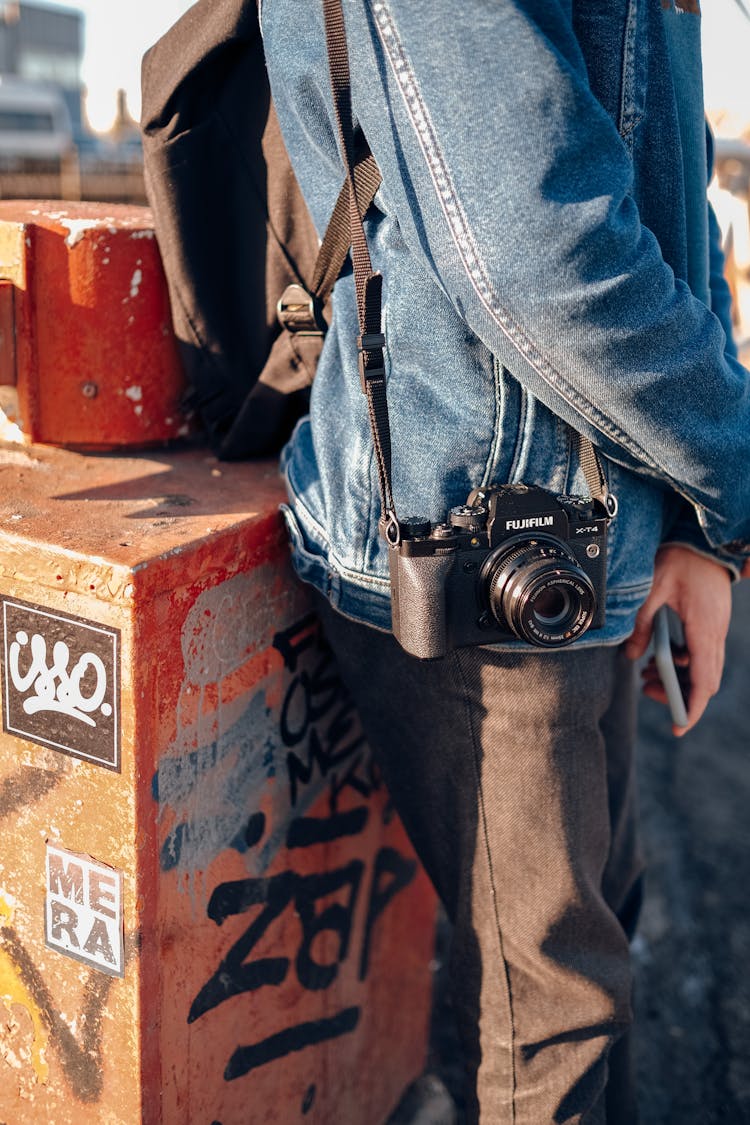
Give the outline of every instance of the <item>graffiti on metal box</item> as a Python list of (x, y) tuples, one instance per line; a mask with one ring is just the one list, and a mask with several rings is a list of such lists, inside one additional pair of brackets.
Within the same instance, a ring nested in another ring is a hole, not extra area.
[[(341, 681), (331, 652), (323, 638), (315, 615), (310, 615), (274, 637), (273, 646), (283, 656), (286, 671), (291, 675), (280, 710), (279, 733), (282, 745), (287, 749), (285, 765), (289, 788), (289, 804), (294, 809), (302, 799), (301, 793), (310, 789), (317, 796), (322, 785), (328, 785), (328, 796), (331, 813), (335, 813), (340, 795), (348, 788), (364, 798), (382, 784), (355, 714), (353, 703)], [(309, 668), (304, 661), (305, 653), (312, 657)], [(335, 832), (335, 822), (326, 830)]]
[(9, 733), (115, 770), (120, 769), (119, 698), (119, 631), (74, 617), (59, 614), (15, 600), (2, 599), (2, 650), (4, 694), (3, 729)]
[(418, 866), (393, 818), (393, 811), (355, 709), (315, 614), (304, 611), (279, 630), (277, 607), (257, 600), (263, 579), (256, 574), (252, 583), (240, 575), (198, 595), (181, 628), (184, 668), (175, 709), (175, 731), (153, 777), (153, 795), (159, 809), (161, 873), (172, 878), (173, 895), (186, 895), (197, 926), (211, 925), (206, 941), (212, 956), (193, 977), (181, 1018), (195, 1029), (196, 1043), (212, 1042), (212, 1028), (226, 1032), (217, 1061), (228, 1084), (280, 1060), (356, 1034), (369, 1035), (373, 975), (382, 972), (381, 953), (391, 945), (389, 916), (417, 876)]
[[(14, 928), (2, 923), (2, 899), (0, 895), (0, 975), (5, 999), (13, 1001), (18, 1008), (28, 1014), (33, 1030), (31, 1062), (37, 1080), (45, 1084), (50, 1072), (45, 1050), (48, 1042), (58, 1057), (72, 1094), (83, 1103), (97, 1103), (103, 1091), (102, 1049), (103, 1026), (113, 978), (92, 970), (85, 983), (82, 1006), (73, 1022), (81, 1027), (77, 1036), (58, 1009), (50, 990), (36, 966), (32, 955), (24, 946)], [(5, 1026), (5, 1034), (10, 1038), (14, 1027), (10, 1024)]]
[[(284, 843), (291, 809), (303, 813), (326, 791), (333, 811), (345, 790), (365, 797), (381, 784), (351, 700), (338, 675), (334, 660), (312, 613), (274, 636), (272, 648), (283, 657), (281, 702), (268, 703), (269, 683), (259, 682), (248, 696), (223, 707), (218, 724), (211, 715), (178, 732), (175, 742), (161, 760), (152, 785), (162, 818), (172, 820), (161, 845), (161, 868), (189, 873), (204, 870), (217, 855), (229, 848), (245, 853), (248, 812), (262, 790), (272, 804), (265, 843), (251, 861), (259, 874), (266, 869)], [(191, 689), (191, 678), (199, 679), (202, 655), (209, 643), (201, 641), (189, 655), (184, 695)], [(198, 599), (189, 627), (204, 628), (205, 611), (212, 603)], [(224, 591), (220, 612), (230, 615), (236, 600)], [(241, 653), (228, 663), (227, 679), (241, 662)], [(237, 602), (246, 597), (244, 586), (237, 584)], [(210, 727), (210, 738), (199, 738), (203, 727)], [(286, 783), (269, 787), (270, 779)], [(232, 719), (223, 727), (225, 714)]]
[(110, 975), (122, 976), (124, 972), (124, 947), (121, 873), (88, 857), (68, 852), (48, 843), (46, 853), (46, 889), (45, 940), (49, 947), (76, 959), (85, 962)]
[[(361, 942), (356, 952), (358, 980), (367, 979), (376, 924), (393, 898), (415, 878), (417, 863), (391, 847), (381, 847), (375, 857), (364, 897), (360, 892), (366, 877), (366, 864), (357, 858), (339, 867), (305, 875), (289, 870), (264, 878), (247, 878), (217, 885), (208, 904), (208, 916), (219, 926), (230, 917), (259, 909), (192, 1002), (187, 1022), (193, 1022), (234, 996), (268, 986), (281, 986), (293, 971), (303, 990), (315, 992), (327, 989), (337, 980), (341, 966), (350, 954), (357, 906), (363, 899), (364, 917)], [(301, 1022), (250, 1045), (240, 1045), (226, 1064), (225, 1080), (237, 1079), (253, 1069), (298, 1050), (353, 1031), (358, 1025), (361, 1008), (352, 1004), (325, 1018)], [(306, 847), (341, 835), (341, 815), (346, 816), (345, 835), (355, 834), (364, 828), (369, 811), (364, 805), (343, 814), (333, 814), (327, 818), (301, 818), (290, 822), (288, 847)], [(298, 919), (300, 932), (294, 956), (249, 958), (256, 944), (288, 910)], [(324, 959), (315, 953), (315, 942), (327, 933), (335, 951)]]
[[(376, 924), (393, 898), (413, 881), (418, 864), (387, 845), (379, 849), (368, 873), (365, 861), (357, 857), (333, 868), (302, 874), (290, 869), (279, 873), (225, 882), (213, 889), (206, 914), (220, 927), (228, 918), (250, 912), (254, 915), (192, 1002), (187, 1022), (194, 1022), (233, 997), (267, 986), (279, 987), (293, 975), (302, 989), (313, 993), (333, 986), (345, 961), (355, 954), (357, 979), (367, 979)], [(273, 646), (282, 655), (286, 672), (291, 675), (279, 713), (279, 735), (287, 750), (285, 763), (290, 810), (308, 806), (306, 787), (320, 794), (321, 783), (328, 785), (326, 816), (293, 815), (287, 819), (283, 839), (271, 835), (273, 853), (282, 842), (291, 857), (305, 849), (363, 833), (371, 813), (367, 798), (382, 785), (325, 641), (312, 614), (274, 637)], [(360, 1020), (360, 1006), (350, 1005), (324, 1017), (299, 1022), (252, 1044), (238, 1046), (226, 1065), (224, 1076), (228, 1082), (287, 1054), (355, 1031)], [(279, 956), (250, 956), (266, 933), (272, 940), (274, 924), (280, 928), (290, 915), (299, 920), (296, 948), (288, 950), (289, 941), (278, 940)], [(248, 819), (244, 839), (247, 848), (262, 844), (267, 827), (265, 814), (259, 810)], [(351, 948), (359, 902), (363, 909), (358, 949)], [(355, 807), (343, 809), (339, 805), (344, 792), (355, 795)], [(259, 852), (268, 858), (268, 842)]]

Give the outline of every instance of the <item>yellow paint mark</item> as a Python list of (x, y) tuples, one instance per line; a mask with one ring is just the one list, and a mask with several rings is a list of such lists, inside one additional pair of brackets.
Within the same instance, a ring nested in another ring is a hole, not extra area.
[[(44, 1056), (47, 1044), (47, 1032), (40, 1009), (18, 975), (16, 968), (9, 955), (2, 950), (0, 938), (0, 998), (12, 1004), (20, 1004), (28, 1013), (32, 1024), (34, 1036), (32, 1048), (32, 1065), (38, 1081), (47, 1084), (49, 1068)], [(0, 892), (0, 918), (9, 922), (13, 916), (13, 906)]]
[(0, 893), (0, 918), (4, 919), (9, 923), (12, 921), (14, 912), (14, 903), (1, 892)]

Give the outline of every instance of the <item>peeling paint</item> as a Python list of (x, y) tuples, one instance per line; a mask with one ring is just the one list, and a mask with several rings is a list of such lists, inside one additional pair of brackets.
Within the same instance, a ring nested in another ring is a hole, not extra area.
[(124, 393), (127, 398), (134, 402), (141, 402), (143, 395), (141, 386), (137, 385), (134, 385), (127, 388)]
[(16, 422), (11, 421), (4, 412), (0, 409), (0, 440), (8, 442), (18, 443), (24, 441), (24, 434)]
[(130, 290), (130, 297), (135, 298), (138, 294), (143, 277), (143, 271), (138, 267), (134, 272), (131, 279)]
[(49, 216), (59, 219), (60, 224), (68, 230), (68, 234), (65, 239), (65, 244), (70, 248), (74, 247), (84, 236), (90, 230), (97, 229), (100, 225), (99, 220), (93, 219), (71, 219), (58, 216)]

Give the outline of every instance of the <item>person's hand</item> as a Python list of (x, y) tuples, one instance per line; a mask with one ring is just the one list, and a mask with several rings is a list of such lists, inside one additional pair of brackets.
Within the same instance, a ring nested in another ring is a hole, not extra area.
[[(625, 652), (630, 659), (639, 659), (646, 651), (652, 633), (654, 614), (665, 604), (673, 609), (683, 623), (686, 645), (684, 650), (675, 653), (675, 665), (679, 676), (689, 681), (689, 697), (687, 701), (687, 727), (672, 726), (673, 734), (680, 736), (693, 727), (701, 717), (710, 699), (719, 689), (723, 669), (725, 643), (731, 612), (731, 580), (726, 568), (687, 548), (666, 545), (657, 552), (652, 589), (637, 615), (633, 633), (626, 643)], [(667, 698), (652, 659), (644, 670), (644, 694), (666, 705)], [(742, 572), (750, 577), (750, 562)]]

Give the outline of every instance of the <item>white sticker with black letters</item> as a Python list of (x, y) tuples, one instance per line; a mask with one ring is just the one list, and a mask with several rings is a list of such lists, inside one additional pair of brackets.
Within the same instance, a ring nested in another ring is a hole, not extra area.
[(4, 699), (2, 708), (3, 730), (10, 734), (56, 749), (115, 771), (120, 771), (119, 666), (120, 630), (67, 614), (63, 614), (3, 596), (0, 600), (2, 640), (0, 655)]
[(46, 855), (46, 904), (45, 937), (47, 946), (76, 959), (92, 965), (109, 975), (124, 976), (122, 886), (122, 873), (87, 856), (73, 853), (48, 843)]

